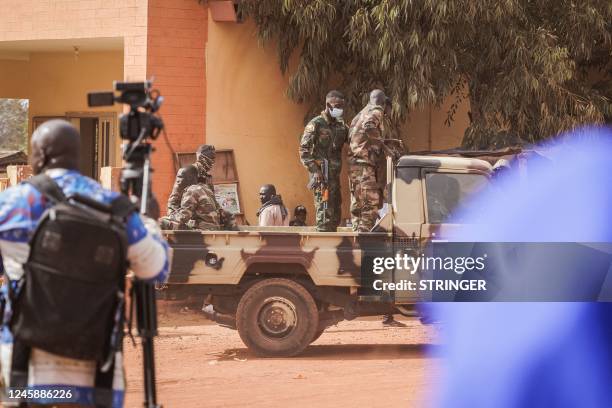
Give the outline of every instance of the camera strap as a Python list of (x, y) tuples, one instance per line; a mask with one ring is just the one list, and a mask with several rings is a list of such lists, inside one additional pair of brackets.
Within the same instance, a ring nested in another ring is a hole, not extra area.
[(31, 185), (48, 199), (54, 204), (61, 202), (66, 200), (66, 196), (61, 189), (53, 179), (45, 174), (40, 174), (35, 176), (34, 176), (27, 180), (25, 182)]

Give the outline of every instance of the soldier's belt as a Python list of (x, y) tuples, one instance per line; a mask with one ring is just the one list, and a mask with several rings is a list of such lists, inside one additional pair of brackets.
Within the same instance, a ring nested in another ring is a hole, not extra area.
[(376, 165), (364, 161), (356, 160), (352, 160), (354, 161), (349, 161), (349, 165), (355, 165), (372, 167), (376, 167)]

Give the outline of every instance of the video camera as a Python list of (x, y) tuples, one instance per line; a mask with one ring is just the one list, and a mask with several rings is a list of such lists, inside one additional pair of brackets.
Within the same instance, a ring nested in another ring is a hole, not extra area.
[[(158, 90), (152, 88), (152, 80), (141, 82), (124, 82), (114, 81), (114, 92), (94, 92), (88, 93), (88, 106), (112, 106), (115, 102), (130, 105), (130, 112), (120, 115), (120, 137), (127, 142), (123, 146), (123, 158), (126, 163), (121, 175), (121, 191), (136, 201), (140, 201), (141, 213), (157, 218), (159, 212), (157, 202), (154, 197), (149, 198), (151, 187), (150, 173), (154, 170), (150, 167), (150, 156), (153, 149), (149, 139), (155, 140), (164, 129), (163, 120), (155, 114), (160, 108), (164, 99)], [(121, 92), (117, 96), (116, 92)]]
[[(120, 116), (120, 134), (122, 139), (134, 142), (147, 139), (149, 137), (155, 141), (164, 126), (161, 118), (155, 115), (163, 103), (164, 98), (160, 94), (158, 90), (152, 89), (152, 81), (136, 82), (124, 82), (114, 81), (114, 87), (115, 92), (97, 92), (88, 93), (88, 103), (89, 107), (112, 106), (115, 102), (130, 105), (130, 112)], [(117, 97), (116, 92), (122, 92)]]

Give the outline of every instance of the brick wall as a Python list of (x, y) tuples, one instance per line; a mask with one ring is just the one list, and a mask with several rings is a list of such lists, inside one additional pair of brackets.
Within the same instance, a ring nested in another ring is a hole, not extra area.
[[(147, 77), (155, 76), (155, 85), (166, 99), (160, 113), (164, 120), (169, 140), (173, 149), (178, 152), (193, 151), (205, 141), (206, 86), (205, 81), (205, 49), (207, 38), (207, 8), (195, 0), (149, 0), (147, 47)], [(171, 152), (163, 139), (155, 142), (156, 152), (152, 159), (155, 170), (153, 177), (154, 189), (164, 214), (168, 196), (171, 190), (176, 172)]]

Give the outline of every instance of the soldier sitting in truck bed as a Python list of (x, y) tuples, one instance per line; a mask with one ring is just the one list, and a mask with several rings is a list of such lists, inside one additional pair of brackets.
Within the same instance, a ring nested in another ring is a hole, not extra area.
[(211, 230), (232, 229), (236, 229), (233, 215), (222, 209), (216, 200), (212, 184), (208, 175), (214, 163), (215, 157), (215, 150), (213, 146), (204, 145), (211, 148), (198, 150), (198, 159), (196, 163), (196, 167), (198, 171), (198, 183), (192, 185), (186, 188), (182, 195), (180, 202), (180, 207), (173, 212), (160, 219), (160, 225), (162, 229), (178, 230), (185, 229)]
[(215, 151), (215, 147), (211, 145), (200, 145), (196, 152), (196, 161), (189, 165), (180, 169), (177, 173), (171, 194), (170, 194), (167, 205), (168, 216), (179, 210), (181, 205), (182, 197), (187, 188), (198, 183), (199, 180), (210, 183), (211, 177), (205, 165), (207, 158), (212, 156), (214, 161)]

